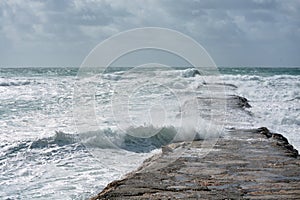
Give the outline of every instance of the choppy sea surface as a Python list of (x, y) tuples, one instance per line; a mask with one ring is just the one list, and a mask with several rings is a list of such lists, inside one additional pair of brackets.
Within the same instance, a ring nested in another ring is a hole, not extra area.
[[(139, 72), (124, 68), (119, 68), (95, 75), (88, 79), (81, 79), (79, 84), (88, 86), (78, 89), (78, 68), (26, 68), (0, 68), (0, 199), (85, 199), (99, 192), (110, 182), (135, 169), (147, 158), (160, 151), (160, 146), (172, 141), (182, 118), (178, 118), (184, 107), (192, 107), (185, 103), (196, 94), (203, 95), (212, 93), (200, 89), (207, 85), (206, 78), (196, 75), (194, 69), (167, 69), (155, 71), (147, 70)], [(235, 68), (220, 68), (217, 80), (217, 85), (225, 85), (221, 95), (237, 95), (247, 98), (252, 108), (246, 108), (246, 114), (233, 111), (228, 108), (223, 111), (231, 114), (228, 120), (222, 123), (224, 129), (233, 127), (246, 128), (268, 127), (271, 131), (283, 134), (296, 149), (300, 150), (300, 68), (265, 68), (257, 67), (247, 68), (243, 67)], [(202, 134), (205, 130), (205, 123), (197, 127), (197, 133)], [(126, 112), (122, 109), (125, 103), (128, 107)], [(93, 89), (91, 98), (89, 94), (88, 89)], [(89, 111), (92, 106), (93, 114), (84, 111)], [(179, 93), (185, 98), (178, 98)], [(159, 132), (159, 136), (154, 135)]]

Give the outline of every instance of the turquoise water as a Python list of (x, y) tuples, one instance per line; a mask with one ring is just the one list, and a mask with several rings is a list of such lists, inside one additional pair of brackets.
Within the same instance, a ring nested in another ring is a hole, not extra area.
[[(79, 68), (75, 68), (69, 67), (66, 68), (58, 67), (53, 68), (49, 67), (28, 67), (24, 68), (0, 68), (0, 77), (20, 77), (25, 76), (29, 77), (42, 76), (76, 76)], [(284, 75), (300, 75), (300, 67), (274, 67), (276, 68), (268, 67), (218, 67), (220, 74), (243, 75), (256, 75), (263, 76)], [(116, 71), (128, 70), (130, 68), (122, 67), (116, 68), (109, 68), (109, 72)], [(183, 67), (181, 68), (174, 68), (179, 70), (187, 68)]]
[(241, 75), (252, 75), (265, 76), (284, 75), (293, 75), (297, 76), (300, 75), (300, 67), (278, 67), (274, 68), (268, 67), (220, 67), (219, 70), (221, 74)]

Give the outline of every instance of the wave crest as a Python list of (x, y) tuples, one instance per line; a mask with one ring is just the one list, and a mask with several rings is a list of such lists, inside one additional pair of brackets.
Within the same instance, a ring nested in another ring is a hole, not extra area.
[(76, 143), (78, 140), (76, 136), (77, 135), (69, 134), (60, 131), (56, 131), (55, 135), (51, 137), (38, 139), (38, 140), (33, 141), (30, 146), (31, 149), (38, 148), (45, 148), (55, 146), (63, 146)]

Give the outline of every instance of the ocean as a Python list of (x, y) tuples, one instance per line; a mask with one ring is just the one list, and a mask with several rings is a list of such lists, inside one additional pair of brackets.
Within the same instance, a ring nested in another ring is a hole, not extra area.
[[(252, 67), (221, 67), (218, 74), (208, 78), (190, 68), (168, 68), (153, 70), (134, 70), (130, 68), (113, 68), (102, 73), (78, 79), (78, 68), (0, 68), (0, 195), (0, 199), (85, 199), (98, 193), (110, 182), (137, 168), (145, 159), (161, 151), (160, 147), (173, 141), (190, 140), (196, 137), (204, 138), (218, 136), (222, 137), (227, 128), (256, 128), (264, 126), (272, 131), (283, 134), (296, 149), (300, 150), (300, 67), (278, 67), (274, 68)], [(233, 95), (247, 98), (251, 107), (245, 107), (239, 111), (231, 109), (225, 102), (219, 101), (217, 106), (211, 99), (222, 99)], [(190, 99), (198, 99), (205, 104), (196, 103)]]

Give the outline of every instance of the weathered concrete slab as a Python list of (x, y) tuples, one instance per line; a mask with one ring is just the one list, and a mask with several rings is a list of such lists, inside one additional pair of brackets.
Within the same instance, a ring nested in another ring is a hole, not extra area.
[[(176, 143), (163, 148), (163, 153), (155, 156), (145, 161), (143, 165), (136, 171), (129, 174), (123, 179), (111, 183), (98, 195), (91, 200), (102, 199), (300, 199), (300, 161), (297, 150), (294, 149), (282, 135), (270, 133), (267, 128), (261, 128), (249, 130), (230, 130), (228, 134), (220, 138), (212, 150), (204, 157), (199, 154), (199, 150), (205, 150), (205, 146), (202, 141), (194, 141), (190, 146), (188, 142)], [(173, 157), (178, 153), (178, 149), (184, 150), (176, 161), (172, 162)], [(164, 166), (165, 163), (169, 163), (168, 165)], [(161, 165), (165, 167), (160, 168)]]

